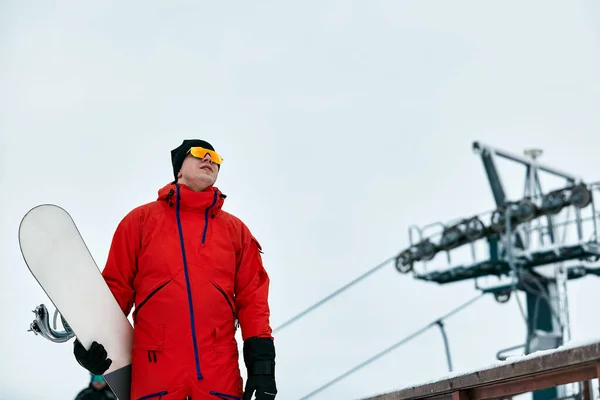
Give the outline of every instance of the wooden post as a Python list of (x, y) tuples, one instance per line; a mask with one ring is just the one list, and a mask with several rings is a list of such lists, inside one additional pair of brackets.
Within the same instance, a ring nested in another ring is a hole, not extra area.
[(584, 380), (582, 383), (582, 400), (593, 400), (592, 395), (591, 389), (590, 380)]
[(459, 390), (452, 393), (452, 400), (469, 400), (469, 397), (467, 392), (463, 390)]

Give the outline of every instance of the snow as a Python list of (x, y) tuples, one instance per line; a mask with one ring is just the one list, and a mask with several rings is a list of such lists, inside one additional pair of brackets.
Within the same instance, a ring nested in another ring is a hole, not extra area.
[(600, 343), (600, 337), (591, 337), (587, 339), (573, 340), (569, 341), (562, 346), (558, 348), (560, 349), (566, 349), (580, 347), (588, 346), (596, 343)]

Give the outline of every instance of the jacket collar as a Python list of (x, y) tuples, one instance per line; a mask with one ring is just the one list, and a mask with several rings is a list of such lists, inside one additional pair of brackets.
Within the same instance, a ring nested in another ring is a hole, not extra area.
[(183, 184), (174, 183), (170, 183), (158, 190), (158, 200), (166, 201), (169, 207), (176, 207), (177, 201), (177, 196), (179, 196), (180, 205), (180, 209), (197, 212), (204, 212), (209, 211), (212, 218), (219, 212), (220, 212), (226, 197), (217, 187), (212, 186), (201, 192), (196, 192), (192, 190), (187, 186)]

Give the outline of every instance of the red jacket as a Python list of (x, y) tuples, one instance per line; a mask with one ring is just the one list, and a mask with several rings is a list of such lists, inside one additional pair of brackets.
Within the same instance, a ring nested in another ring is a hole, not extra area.
[(131, 399), (182, 399), (189, 395), (195, 400), (237, 399), (242, 396), (243, 386), (239, 368), (238, 346), (234, 336), (239, 322), (243, 340), (255, 336), (272, 338), (268, 300), (269, 277), (262, 264), (260, 245), (243, 222), (221, 209), (226, 196), (213, 186), (203, 192), (194, 192), (184, 185), (169, 184), (159, 190), (158, 200), (133, 209), (119, 224), (114, 235), (103, 276), (124, 313), (128, 315), (134, 305), (134, 327)]

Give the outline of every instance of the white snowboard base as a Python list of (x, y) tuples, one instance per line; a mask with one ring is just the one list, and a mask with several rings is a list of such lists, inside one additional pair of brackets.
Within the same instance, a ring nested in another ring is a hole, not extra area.
[(120, 400), (129, 400), (131, 377), (131, 356), (133, 329), (104, 280), (78, 229), (68, 212), (56, 205), (46, 204), (34, 207), (23, 217), (19, 229), (19, 242), (23, 257), (30, 271), (86, 349), (95, 341), (103, 345), (112, 361), (110, 368), (104, 374), (107, 383)]

